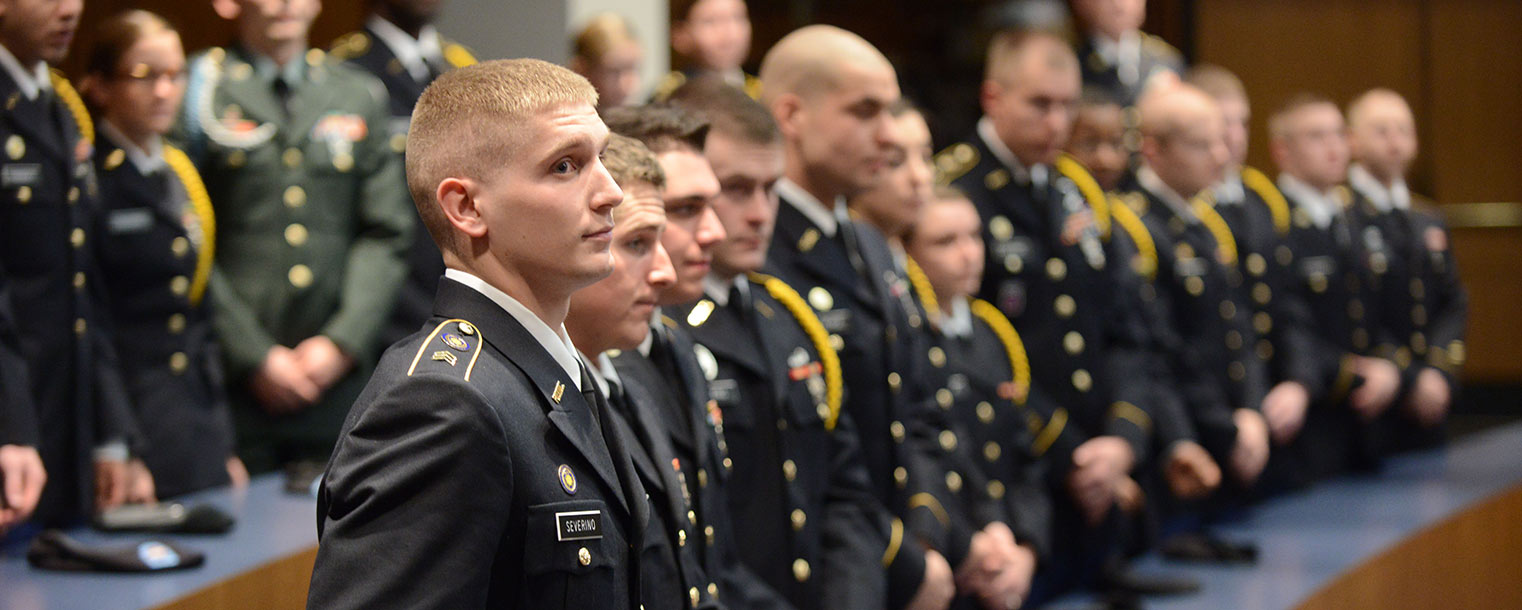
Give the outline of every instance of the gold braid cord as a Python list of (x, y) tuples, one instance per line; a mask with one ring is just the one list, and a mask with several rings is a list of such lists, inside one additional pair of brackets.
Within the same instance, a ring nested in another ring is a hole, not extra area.
[(771, 296), (784, 306), (797, 321), (813, 343), (823, 368), (827, 391), (826, 400), (830, 415), (825, 422), (826, 429), (833, 431), (839, 418), (843, 392), (843, 378), (838, 354), (829, 344), (829, 334), (807, 303), (794, 289), (778, 278), (758, 273), (749, 273), (748, 277), (750, 281), (763, 285)]
[(1022, 341), (1015, 329), (1005, 316), (993, 304), (974, 298), (969, 300), (971, 313), (986, 323), (1000, 340), (1004, 347), (1011, 366), (1012, 379), (1016, 389), (1013, 399), (1017, 405), (1023, 405), (1028, 397), (1031, 379), (1028, 357)]
[(1158, 257), (1155, 242), (1145, 224), (1133, 209), (1118, 199), (1114, 199), (1110, 208), (1113, 219), (1131, 238), (1137, 248), (1141, 261), (1136, 271), (1149, 281), (1155, 278), (1158, 265)]
[(49, 77), (52, 87), (69, 111), (77, 126), (81, 139), (93, 145), (95, 137), (95, 130), (87, 108), (79, 94), (64, 75), (56, 70), (50, 70)]
[(1276, 231), (1281, 237), (1290, 231), (1291, 217), (1288, 202), (1273, 182), (1264, 174), (1255, 168), (1244, 166), (1241, 171), (1244, 186), (1256, 192), (1264, 201), (1270, 210)]
[(922, 269), (912, 257), (906, 256), (906, 274), (930, 321), (933, 326), (939, 327), (941, 313), (939, 307), (937, 298), (928, 278)]
[(199, 219), (199, 226), (202, 236), (198, 250), (196, 266), (189, 292), (189, 300), (192, 305), (198, 305), (204, 296), (215, 254), (215, 214), (206, 188), (193, 164), (186, 154), (173, 146), (165, 145), (163, 151), (165, 162), (174, 172), (186, 190), (192, 209)]
[(1103, 190), (1084, 166), (1074, 158), (1064, 153), (1058, 156), (1055, 167), (1060, 174), (1072, 180), (1091, 207), (1102, 238), (1107, 241), (1110, 235), (1111, 227), (1111, 218), (1108, 201)]
[(1207, 229), (1211, 232), (1217, 243), (1218, 257), (1223, 264), (1234, 266), (1237, 262), (1237, 245), (1229, 226), (1210, 204), (1199, 198), (1191, 200), (1191, 208)]

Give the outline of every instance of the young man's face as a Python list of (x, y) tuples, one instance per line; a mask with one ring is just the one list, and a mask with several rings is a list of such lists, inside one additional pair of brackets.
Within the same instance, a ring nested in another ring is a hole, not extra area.
[(1249, 122), (1251, 115), (1248, 100), (1241, 96), (1232, 95), (1216, 99), (1222, 111), (1225, 121), (1225, 138), (1231, 164), (1239, 166), (1244, 165), (1247, 159), (1249, 139)]
[(599, 106), (604, 109), (622, 106), (630, 102), (640, 84), (639, 70), (643, 52), (636, 42), (626, 41), (612, 47), (594, 63), (578, 60), (573, 63), (573, 67), (590, 81), (599, 94)]
[(675, 305), (693, 301), (702, 295), (702, 280), (711, 268), (714, 247), (725, 238), (725, 232), (712, 207), (713, 200), (719, 193), (720, 187), (712, 169), (700, 152), (687, 146), (656, 154), (667, 181), (664, 199), (667, 220), (662, 242), (675, 270), (676, 281), (660, 293), (661, 305)]
[(270, 43), (283, 43), (306, 40), (310, 27), (321, 9), (321, 0), (235, 0), (238, 7), (238, 20), (240, 35), (246, 40)]
[(719, 195), (713, 199), (712, 206), (727, 236), (714, 248), (713, 268), (719, 274), (728, 277), (759, 270), (763, 266), (779, 206), (774, 187), (783, 174), (783, 153), (780, 143), (760, 144), (729, 137), (717, 131), (710, 131), (705, 146), (705, 156), (710, 163), (720, 186)]
[(1224, 137), (1224, 121), (1213, 105), (1209, 113), (1200, 113), (1184, 123), (1182, 127), (1162, 137), (1143, 143), (1143, 150), (1149, 164), (1175, 192), (1187, 199), (1223, 180), (1223, 171), (1229, 160)]
[(1071, 133), (1081, 86), (1078, 70), (1072, 66), (1065, 68), (1054, 66), (1037, 56), (1045, 54), (1043, 50), (1033, 48), (1010, 70), (1016, 73), (1008, 76), (1002, 82), (988, 81), (984, 83), (983, 102), (985, 113), (991, 120), (1000, 139), (1023, 165), (1051, 164)]
[(612, 209), (624, 196), (599, 158), (609, 139), (609, 131), (589, 103), (579, 103), (546, 110), (520, 123), (514, 154), (499, 170), (477, 183), (469, 194), (474, 198), (488, 230), (487, 250), (534, 290), (548, 289), (567, 294), (605, 277), (611, 271)]
[(981, 237), (981, 221), (974, 206), (964, 198), (937, 200), (927, 205), (915, 223), (911, 237), (906, 243), (906, 250), (924, 271), (938, 298), (945, 303), (977, 293), (984, 267), (984, 243)]
[(1336, 106), (1330, 103), (1319, 103), (1299, 108), (1288, 117), (1287, 132), (1279, 141), (1275, 156), (1282, 170), (1321, 190), (1328, 190), (1344, 181), (1349, 160), (1349, 151), (1342, 114)]
[(52, 64), (62, 62), (66, 57), (83, 9), (83, 0), (0, 0), (0, 41), (28, 70), (36, 61), (45, 61)]
[(1097, 182), (1106, 191), (1116, 189), (1126, 170), (1128, 155), (1124, 146), (1124, 127), (1122, 110), (1117, 104), (1085, 106), (1078, 111), (1067, 150), (1071, 155), (1088, 168)]
[(742, 0), (700, 0), (691, 7), (686, 20), (678, 22), (673, 33), (673, 44), (676, 50), (690, 59), (703, 69), (721, 71), (739, 69), (750, 51), (752, 30), (746, 3)]
[(1380, 97), (1366, 100), (1356, 123), (1349, 127), (1349, 141), (1352, 157), (1383, 180), (1393, 180), (1404, 177), (1405, 172), (1417, 154), (1417, 136), (1413, 117), (1409, 108), (1403, 101), (1393, 98)]
[(633, 350), (646, 338), (659, 294), (675, 281), (671, 261), (661, 244), (661, 235), (664, 224), (664, 204), (655, 186), (637, 181), (624, 188), (625, 199), (615, 211), (616, 222), (612, 235), (613, 268), (607, 277), (573, 294), (565, 324), (578, 348), (593, 354), (610, 349)]
[(888, 65), (847, 64), (840, 67), (837, 86), (833, 91), (813, 93), (799, 98), (800, 107), (794, 117), (793, 130), (802, 164), (811, 175), (848, 197), (876, 186), (884, 175), (893, 124), (887, 108), (901, 96), (895, 74)]
[(922, 208), (932, 195), (933, 175), (931, 159), (932, 153), (929, 130), (922, 116), (916, 112), (907, 112), (892, 120), (889, 155), (884, 178), (877, 186), (853, 199), (852, 206), (874, 225), (890, 236), (902, 235), (917, 218)]
[(142, 38), (123, 55), (116, 72), (99, 81), (101, 104), (107, 119), (127, 136), (135, 139), (165, 134), (173, 124), (186, 86), (186, 62), (179, 35), (172, 31), (164, 30)]

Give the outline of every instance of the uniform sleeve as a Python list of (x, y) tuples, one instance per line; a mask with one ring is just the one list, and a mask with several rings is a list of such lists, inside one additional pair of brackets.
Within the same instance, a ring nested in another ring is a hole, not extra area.
[[(896, 562), (902, 549), (894, 549), (893, 557), (888, 555), (892, 526), (886, 522), (890, 519), (872, 492), (868, 473), (862, 461), (857, 433), (850, 415), (842, 411), (831, 434), (831, 466), (822, 533), (825, 600), (822, 607), (846, 609), (880, 609), (886, 606), (887, 585), (884, 568)], [(915, 574), (912, 581), (917, 583), (922, 574)]]
[(406, 252), (411, 242), (415, 215), (408, 191), (397, 186), (405, 183), (402, 159), (388, 145), (386, 100), (382, 95), (373, 103), (366, 119), (370, 127), (362, 143), (365, 152), (362, 158), (364, 175), (356, 199), (357, 234), (350, 247), (337, 311), (320, 333), (329, 337), (347, 353), (363, 360), (371, 359), (377, 348), (377, 338), (394, 305), (397, 294), (406, 275)]
[[(1005, 500), (1010, 518), (1008, 524), (1019, 543), (1031, 545), (1039, 559), (1050, 558), (1053, 550), (1053, 501), (1046, 482), (1048, 464), (1032, 451), (1034, 438), (1027, 427), (1020, 426), (1013, 446), (1022, 449), (1019, 483), (1007, 489)], [(1033, 387), (1026, 401), (1027, 406), (1033, 402), (1044, 402), (1050, 400)]]
[(359, 413), (333, 455), (320, 492), (317, 517), (320, 543), (310, 587), (308, 607), (328, 609), (361, 608), (484, 608), (487, 598), (492, 564), (497, 558), (514, 489), (510, 454), (505, 442), (504, 424), (478, 391), (446, 377), (421, 374), (385, 391)]
[(28, 364), (21, 352), (16, 327), (17, 322), (12, 304), (12, 288), (4, 264), (0, 261), (0, 444), (10, 444), (35, 446), (38, 441), (39, 432), (36, 419), (36, 408), (30, 389)]
[(209, 279), (208, 301), (213, 313), (213, 324), (225, 355), (228, 380), (239, 383), (260, 366), (270, 349), (277, 345), (276, 341), (257, 319), (252, 309), (236, 292), (228, 277), (215, 264)]
[[(1441, 372), (1448, 378), (1450, 387), (1457, 389), (1457, 378), (1465, 357), (1463, 345), (1466, 331), (1469, 298), (1458, 273), (1456, 258), (1450, 246), (1439, 255), (1443, 264), (1431, 276), (1435, 285), (1427, 289), (1436, 291), (1434, 311), (1429, 314), (1431, 321), (1428, 331), (1429, 356), (1427, 363)], [(1451, 243), (1447, 227), (1439, 220), (1433, 219), (1428, 230), (1442, 231), (1445, 242)], [(1423, 247), (1424, 254), (1428, 251)]]

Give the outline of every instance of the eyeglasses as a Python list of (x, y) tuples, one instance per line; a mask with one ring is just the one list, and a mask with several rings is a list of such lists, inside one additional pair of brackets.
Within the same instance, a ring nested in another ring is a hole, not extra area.
[(156, 84), (167, 79), (172, 84), (184, 84), (189, 76), (184, 69), (162, 70), (157, 70), (143, 63), (138, 63), (129, 70), (118, 74), (118, 78), (126, 79), (132, 82), (146, 84)]

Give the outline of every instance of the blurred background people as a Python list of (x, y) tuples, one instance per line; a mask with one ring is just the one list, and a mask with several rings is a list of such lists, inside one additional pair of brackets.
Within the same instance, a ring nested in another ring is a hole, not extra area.
[(644, 51), (630, 24), (625, 18), (613, 13), (604, 13), (592, 17), (572, 38), (570, 68), (587, 79), (598, 92), (598, 110), (602, 111), (630, 104), (641, 85), (639, 70)]

